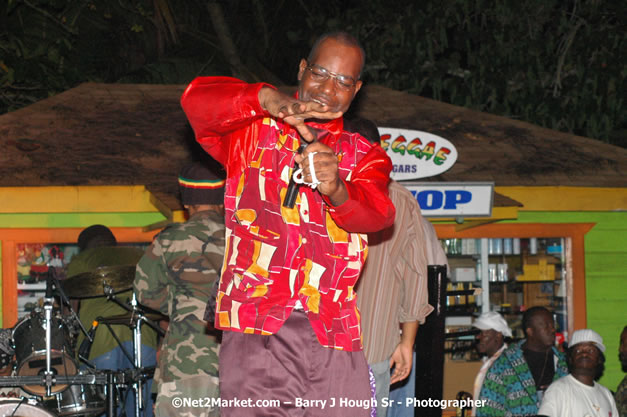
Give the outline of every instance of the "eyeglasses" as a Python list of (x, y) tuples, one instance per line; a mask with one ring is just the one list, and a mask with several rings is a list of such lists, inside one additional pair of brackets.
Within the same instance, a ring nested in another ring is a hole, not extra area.
[(338, 88), (342, 90), (348, 91), (355, 87), (357, 81), (352, 77), (335, 73), (328, 70), (323, 67), (313, 64), (315, 65), (308, 65), (305, 69), (310, 72), (310, 76), (312, 80), (318, 83), (322, 83), (327, 81), (331, 77), (333, 77)]
[(597, 353), (597, 348), (594, 346), (578, 346), (573, 348), (575, 353), (577, 354), (586, 353), (590, 354)]

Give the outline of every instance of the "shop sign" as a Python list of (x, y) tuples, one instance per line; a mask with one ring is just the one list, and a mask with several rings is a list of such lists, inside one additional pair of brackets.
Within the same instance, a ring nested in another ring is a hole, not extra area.
[(436, 135), (422, 131), (402, 129), (379, 127), (382, 146), (392, 160), (393, 166), (392, 179), (399, 180), (411, 180), (439, 175), (452, 167), (456, 161), (458, 154), (456, 149), (450, 141)]
[(437, 183), (403, 182), (402, 184), (415, 196), (421, 208), (423, 216), (428, 217), (490, 217), (492, 213), (494, 183), (485, 183), (481, 182), (473, 183)]

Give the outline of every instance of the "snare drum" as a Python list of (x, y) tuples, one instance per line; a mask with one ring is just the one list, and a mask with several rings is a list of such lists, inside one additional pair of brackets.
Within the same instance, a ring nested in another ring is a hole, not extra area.
[[(45, 321), (44, 312), (39, 309), (34, 311), (17, 324), (12, 333), (17, 366), (16, 371), (18, 376), (26, 376), (43, 375), (46, 369), (46, 333), (44, 325)], [(54, 314), (51, 320), (51, 369), (54, 375), (74, 375), (77, 371), (77, 367), (73, 357), (73, 352), (71, 348), (71, 338), (62, 318)], [(34, 395), (45, 395), (45, 386), (39, 385), (23, 386), (24, 390)], [(55, 393), (64, 390), (68, 385), (53, 385), (51, 391)]]
[[(105, 412), (106, 399), (103, 385), (86, 384), (84, 385), (71, 385), (64, 391), (49, 397), (45, 397), (42, 402), (45, 407), (50, 410), (54, 410), (59, 416), (70, 416), (75, 415), (88, 416), (101, 414)], [(80, 371), (81, 376), (89, 371)]]
[(52, 413), (37, 405), (37, 404), (34, 400), (0, 399), (0, 417), (7, 417), (11, 416), (18, 417), (57, 417), (56, 414)]

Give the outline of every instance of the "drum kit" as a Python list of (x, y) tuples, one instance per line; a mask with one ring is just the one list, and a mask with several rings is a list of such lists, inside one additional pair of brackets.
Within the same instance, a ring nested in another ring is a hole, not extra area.
[[(49, 417), (74, 416), (96, 416), (105, 413), (107, 417), (118, 416), (118, 406), (130, 389), (135, 397), (135, 417), (141, 416), (145, 408), (142, 385), (154, 375), (154, 367), (142, 367), (141, 348), (142, 325), (147, 324), (163, 336), (163, 331), (156, 323), (165, 317), (138, 304), (134, 294), (129, 302), (120, 301), (115, 295), (131, 290), (136, 266), (102, 267), (93, 272), (80, 274), (60, 281), (54, 273), (54, 269), (48, 274), (43, 306), (32, 311), (13, 328), (11, 335), (14, 352), (12, 376), (0, 376), (0, 387), (19, 387), (26, 394), (20, 399), (0, 399), (0, 416)], [(122, 370), (96, 369), (87, 359), (97, 326), (87, 331), (80, 321), (69, 299), (81, 299), (103, 297), (125, 309), (126, 313), (108, 317), (98, 317), (97, 322), (108, 325), (122, 325), (130, 327), (133, 332), (133, 368)], [(86, 336), (77, 352), (76, 343), (80, 331)], [(58, 305), (67, 307), (58, 309)]]

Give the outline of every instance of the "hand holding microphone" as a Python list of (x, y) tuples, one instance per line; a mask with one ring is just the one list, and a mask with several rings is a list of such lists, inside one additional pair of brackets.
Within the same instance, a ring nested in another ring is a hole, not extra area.
[(304, 177), (302, 168), (295, 170), (292, 176), (293, 181), (298, 184), (304, 184), (308, 185), (311, 189), (316, 189), (320, 183), (317, 178), (315, 173), (314, 156), (318, 152), (312, 152), (308, 154), (308, 161), (309, 173), (311, 177), (311, 182), (306, 182)]
[(303, 144), (299, 147), (298, 152), (294, 159), (294, 171), (290, 180), (284, 201), (283, 206), (289, 208), (293, 208), (297, 197), (299, 184), (305, 184), (327, 196), (333, 205), (338, 206), (345, 202), (348, 198), (348, 192), (342, 180), (339, 175), (339, 164), (338, 157), (329, 146), (325, 145), (321, 140), (330, 133), (326, 131), (319, 130), (308, 126), (311, 133), (315, 135), (316, 140), (308, 144)]
[(338, 157), (330, 147), (317, 140), (306, 147), (303, 152), (295, 157), (295, 161), (299, 164), (301, 171), (299, 174), (302, 178), (303, 183), (311, 186), (316, 185), (315, 189), (321, 194), (327, 196), (333, 205), (337, 206), (345, 202), (348, 198), (348, 193), (344, 184), (339, 174), (339, 164)]
[[(296, 199), (298, 192), (299, 183), (295, 182), (295, 178), (296, 170), (290, 179), (284, 200), (283, 206), (290, 209), (294, 207)], [(301, 144), (297, 151), (299, 154), (302, 153), (306, 146), (305, 144)], [(294, 167), (295, 169), (297, 165), (295, 161), (293, 169)]]

